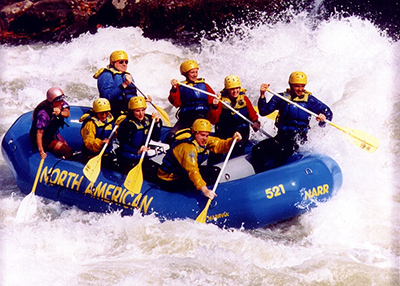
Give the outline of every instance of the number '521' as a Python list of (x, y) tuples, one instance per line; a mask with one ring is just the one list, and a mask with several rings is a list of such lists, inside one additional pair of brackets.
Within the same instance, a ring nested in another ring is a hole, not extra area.
[(285, 190), (283, 184), (279, 184), (281, 185), (275, 186), (271, 188), (266, 189), (265, 192), (267, 196), (268, 199), (273, 199), (271, 198), (277, 197), (283, 194), (285, 194)]

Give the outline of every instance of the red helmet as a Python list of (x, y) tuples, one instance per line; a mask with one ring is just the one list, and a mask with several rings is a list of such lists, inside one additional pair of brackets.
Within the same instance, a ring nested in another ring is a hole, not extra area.
[(63, 91), (58, 87), (53, 87), (49, 89), (46, 94), (47, 100), (52, 103), (55, 99), (61, 97), (62, 100), (64, 96), (64, 95)]

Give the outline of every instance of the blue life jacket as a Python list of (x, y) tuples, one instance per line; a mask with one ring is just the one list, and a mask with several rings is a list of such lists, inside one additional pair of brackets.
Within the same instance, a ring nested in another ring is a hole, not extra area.
[[(225, 139), (233, 136), (236, 131), (241, 132), (242, 136), (244, 135), (248, 136), (249, 132), (249, 123), (247, 122), (241, 117), (223, 104), (222, 103), (222, 108), (218, 123), (216, 125), (216, 136)], [(226, 90), (221, 91), (221, 100), (232, 107), (246, 118), (249, 118), (249, 114), (247, 109), (247, 105), (245, 99), (244, 100), (246, 89), (241, 89), (237, 98), (235, 102), (232, 102), (228, 95)]]
[[(106, 118), (105, 122), (100, 121), (97, 117), (94, 116), (94, 114), (90, 114), (87, 118), (85, 118), (82, 124), (81, 129), (88, 123), (86, 122), (92, 121), (96, 127), (96, 133), (95, 138), (101, 139), (102, 140), (107, 138), (110, 136), (115, 124), (114, 118), (110, 115)], [(89, 149), (83, 143), (82, 152), (83, 154), (87, 156), (92, 156), (97, 154), (99, 154), (94, 152)], [(113, 147), (111, 142), (110, 144), (108, 144), (107, 148), (104, 153), (107, 154), (111, 151)]]
[[(140, 121), (127, 117), (124, 121), (121, 122), (118, 133), (118, 140), (120, 144), (119, 153), (121, 160), (139, 160), (142, 154), (138, 154), (138, 150), (145, 144), (148, 134), (152, 119), (151, 120), (151, 115), (146, 114), (144, 119)], [(160, 136), (161, 126), (155, 124), (152, 135), (153, 140), (158, 141)]]
[[(185, 117), (187, 114), (190, 115), (194, 113), (204, 115), (202, 116), (206, 117), (210, 109), (208, 102), (208, 96), (201, 92), (194, 90), (181, 86), (179, 86), (180, 93), (181, 107), (180, 105), (179, 115)], [(185, 81), (184, 83), (202, 90), (207, 91), (206, 85), (204, 79), (197, 79), (194, 83)]]

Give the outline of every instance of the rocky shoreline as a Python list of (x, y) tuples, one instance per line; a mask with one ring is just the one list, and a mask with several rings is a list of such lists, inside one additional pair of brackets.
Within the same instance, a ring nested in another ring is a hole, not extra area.
[(260, 19), (271, 22), (281, 20), (288, 20), (291, 13), (282, 13), (290, 7), (292, 14), (304, 10), (318, 14), (318, 18), (327, 18), (339, 11), (344, 15), (348, 16), (353, 14), (372, 19), (374, 23), (396, 40), (399, 40), (399, 5), (395, 6), (380, 0), (354, 0), (350, 4), (345, 0), (323, 0), (323, 7), (315, 7), (317, 1), (309, 0), (298, 1), (292, 0), (21, 0), (0, 0), (0, 44), (26, 44), (40, 41), (45, 42), (61, 42), (68, 41), (86, 32), (95, 33), (99, 28), (108, 26), (119, 27), (140, 27), (143, 31), (145, 36), (154, 39), (167, 38), (190, 44), (196, 41), (196, 36), (201, 31), (207, 31), (211, 36), (214, 30), (222, 32), (228, 23), (242, 20), (259, 25)]
[(253, 11), (265, 11), (270, 13), (282, 9), (285, 1), (275, 0), (185, 0), (57, 0), (25, 0), (17, 2), (10, 0), (0, 0), (0, 31), (1, 43), (16, 44), (30, 43), (35, 41), (52, 42), (63, 42), (87, 32), (95, 33), (99, 28), (108, 26), (121, 27), (133, 26), (142, 28), (146, 36), (153, 38), (177, 38), (184, 34), (203, 30), (207, 31), (233, 17), (241, 17)]

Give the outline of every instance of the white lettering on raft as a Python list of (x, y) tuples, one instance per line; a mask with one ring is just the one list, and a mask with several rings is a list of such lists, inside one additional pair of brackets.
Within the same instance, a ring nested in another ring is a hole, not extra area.
[[(115, 203), (123, 205), (125, 208), (132, 207), (137, 208), (147, 214), (149, 206), (153, 199), (153, 197), (144, 196), (140, 193), (136, 195), (124, 188), (111, 184), (104, 183), (100, 180), (94, 188), (94, 183), (90, 182), (83, 193), (103, 200), (102, 201)], [(60, 170), (59, 168), (53, 169), (49, 169), (46, 165), (41, 173), (39, 180), (40, 183), (49, 183), (53, 185), (61, 186), (81, 193), (80, 189), (81, 185), (85, 175), (80, 175), (72, 172), (68, 172), (65, 170)], [(48, 177), (48, 172), (51, 175)]]

